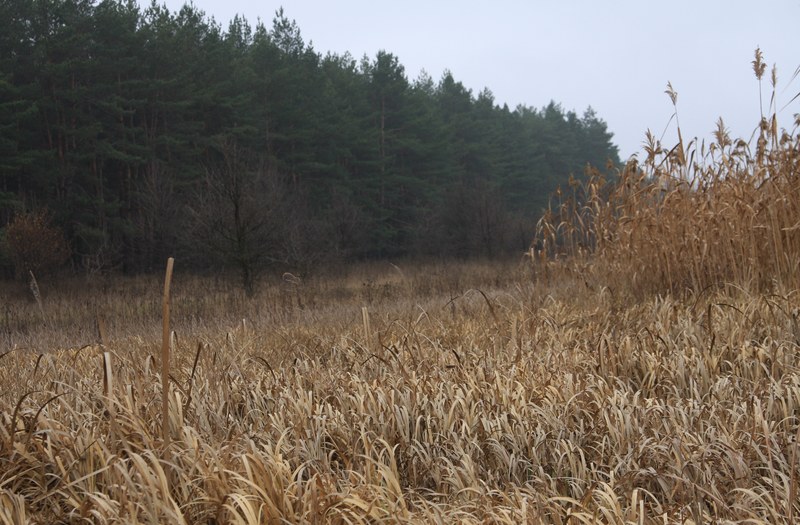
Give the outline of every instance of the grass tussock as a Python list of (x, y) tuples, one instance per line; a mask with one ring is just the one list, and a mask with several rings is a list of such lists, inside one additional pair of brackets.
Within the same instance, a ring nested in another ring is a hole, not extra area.
[[(35, 301), (28, 290), (5, 288), (0, 367), (0, 523), (290, 523), (793, 524), (800, 515), (800, 299), (798, 283), (797, 137), (764, 120), (752, 153), (746, 143), (729, 141), (721, 124), (716, 142), (695, 162), (696, 144), (665, 150), (652, 136), (642, 165), (630, 163), (616, 182), (593, 177), (540, 223), (537, 262), (359, 266), (338, 277), (283, 275), (247, 299), (223, 280), (186, 278), (177, 266), (169, 298), (171, 331), (162, 333), (161, 278), (125, 279), (89, 284), (39, 282)], [(158, 355), (170, 354), (168, 378)]]

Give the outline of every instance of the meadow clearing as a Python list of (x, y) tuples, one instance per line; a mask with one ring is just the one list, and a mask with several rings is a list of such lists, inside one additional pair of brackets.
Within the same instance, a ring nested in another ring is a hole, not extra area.
[(39, 302), (18, 285), (5, 284), (0, 359), (0, 523), (682, 523), (796, 523), (800, 514), (800, 294), (800, 185), (797, 174), (800, 140), (767, 116), (752, 143), (729, 139), (721, 122), (714, 146), (688, 142), (664, 149), (651, 135), (645, 158), (629, 163), (612, 182), (596, 173), (560, 193), (540, 226), (535, 250), (515, 261), (493, 262), (372, 263), (303, 279), (273, 276), (249, 299), (225, 281), (184, 275), (177, 261), (171, 294), (170, 364), (166, 434), (162, 418), (162, 276), (40, 284)]

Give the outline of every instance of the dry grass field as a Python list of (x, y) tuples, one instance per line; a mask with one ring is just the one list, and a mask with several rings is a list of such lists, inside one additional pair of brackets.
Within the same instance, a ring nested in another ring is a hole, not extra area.
[(537, 249), (518, 261), (502, 263), (372, 263), (338, 275), (268, 280), (249, 300), (226, 282), (185, 276), (178, 260), (173, 281), (167, 435), (163, 433), (161, 358), (162, 276), (88, 283), (40, 283), (39, 302), (17, 285), (4, 284), (0, 360), (0, 523), (555, 523), (787, 523), (800, 522), (800, 139), (765, 118), (752, 144), (728, 139), (722, 124), (714, 146), (688, 143), (665, 149), (651, 136), (647, 158), (631, 164), (611, 183), (596, 175), (564, 192), (539, 227)]

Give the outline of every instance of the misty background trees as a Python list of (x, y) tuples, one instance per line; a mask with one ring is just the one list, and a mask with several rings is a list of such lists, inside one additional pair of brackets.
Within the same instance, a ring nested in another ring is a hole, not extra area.
[[(493, 256), (525, 250), (550, 193), (571, 174), (580, 175), (588, 163), (600, 167), (620, 161), (606, 124), (589, 108), (581, 116), (553, 102), (542, 108), (500, 106), (487, 88), (475, 95), (448, 72), (436, 81), (424, 73), (410, 80), (399, 58), (386, 50), (360, 60), (349, 55), (321, 54), (305, 42), (298, 26), (279, 10), (270, 27), (236, 18), (224, 28), (191, 5), (175, 13), (155, 4), (143, 10), (133, 0), (0, 0), (0, 228), (5, 228), (19, 215), (44, 213), (64, 232), (75, 268), (140, 272), (160, 268), (168, 255), (178, 255), (198, 268), (228, 267), (240, 270), (245, 288), (263, 268), (310, 267), (317, 262), (412, 255)], [(4, 253), (5, 273), (12, 274), (11, 256)]]

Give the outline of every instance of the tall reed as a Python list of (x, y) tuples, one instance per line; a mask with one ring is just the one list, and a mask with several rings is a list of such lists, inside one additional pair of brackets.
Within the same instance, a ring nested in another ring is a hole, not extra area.
[[(800, 137), (796, 131), (800, 119), (796, 120), (791, 131), (779, 129), (774, 99), (777, 77), (774, 69), (770, 79), (773, 91), (769, 115), (762, 117), (751, 141), (731, 138), (721, 118), (717, 123), (713, 139), (708, 145), (695, 139), (685, 143), (678, 125), (678, 143), (666, 146), (648, 131), (642, 161), (632, 158), (613, 179), (605, 177), (596, 170), (589, 170), (586, 182), (572, 180), (561, 201), (542, 218), (537, 227), (537, 246), (542, 248), (539, 255), (544, 261), (565, 261), (606, 285), (630, 289), (639, 295), (704, 289), (728, 282), (765, 291), (778, 287), (797, 288), (800, 283), (800, 183), (797, 172), (800, 161)], [(759, 49), (752, 66), (760, 83), (766, 67)], [(677, 111), (677, 94), (670, 84), (666, 91)]]

